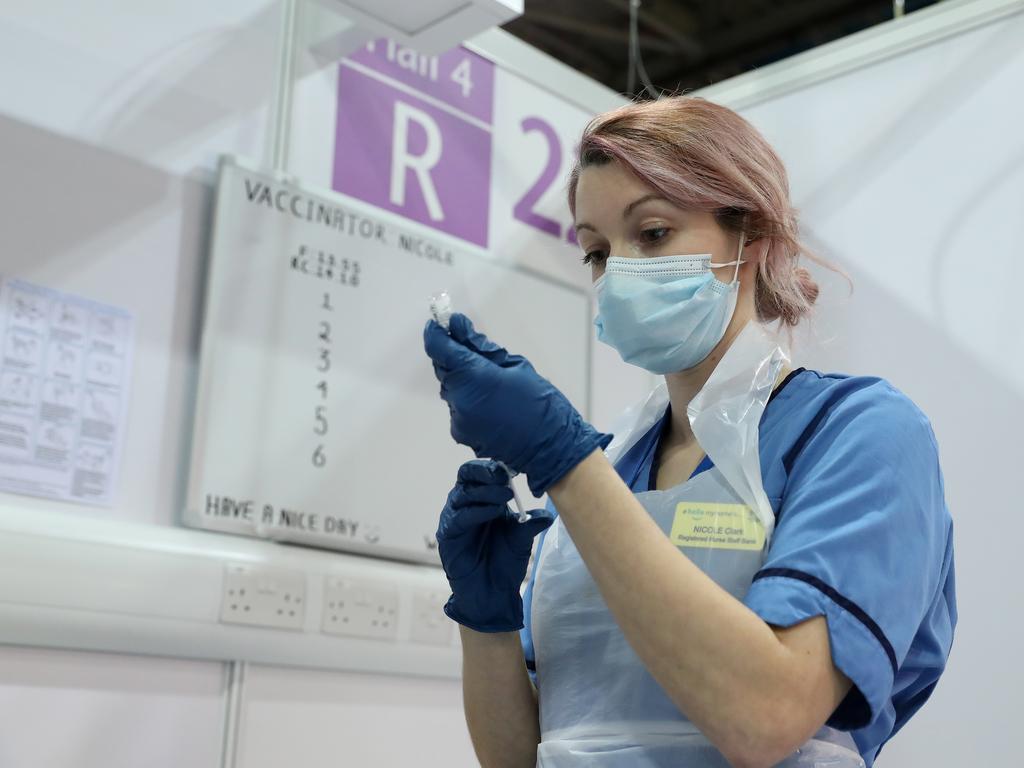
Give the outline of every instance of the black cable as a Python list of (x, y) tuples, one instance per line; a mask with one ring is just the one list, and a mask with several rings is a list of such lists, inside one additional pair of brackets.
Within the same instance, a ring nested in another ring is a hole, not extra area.
[(642, 61), (642, 55), (639, 42), (638, 23), (638, 12), (641, 0), (630, 0), (630, 46), (628, 84), (628, 92), (632, 99), (635, 84), (634, 73), (639, 72), (641, 80), (647, 93), (654, 99), (659, 99), (661, 95), (650, 79)]

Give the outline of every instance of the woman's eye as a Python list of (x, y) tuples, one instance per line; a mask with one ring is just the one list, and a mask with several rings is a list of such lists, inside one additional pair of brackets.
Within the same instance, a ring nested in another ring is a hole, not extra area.
[(666, 227), (655, 227), (642, 230), (641, 229), (640, 238), (644, 243), (650, 244), (655, 243), (663, 239), (668, 233), (669, 229)]
[(601, 263), (607, 258), (603, 251), (595, 250), (585, 254), (582, 259), (583, 264), (587, 265), (594, 262)]

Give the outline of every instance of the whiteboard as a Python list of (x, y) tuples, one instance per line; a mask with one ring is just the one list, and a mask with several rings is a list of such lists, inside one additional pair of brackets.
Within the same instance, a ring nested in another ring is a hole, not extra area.
[(591, 311), (588, 293), (577, 287), (503, 262), (463, 243), (351, 198), (262, 172), (226, 157), (220, 168), (211, 248), (185, 524), (192, 526), (419, 562), (438, 563), (434, 535), (440, 510), (461, 463), (473, 456), (449, 437), (449, 414), (421, 342), (431, 294), (447, 289), (457, 310), (470, 314), (479, 329), (532, 361), (538, 370), (583, 408), (587, 407)]

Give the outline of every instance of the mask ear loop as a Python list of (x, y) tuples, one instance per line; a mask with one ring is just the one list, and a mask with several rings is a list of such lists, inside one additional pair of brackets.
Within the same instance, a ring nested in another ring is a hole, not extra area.
[(741, 258), (744, 245), (745, 231), (741, 230), (737, 255), (736, 258), (736, 264), (734, 273), (733, 284), (738, 284), (738, 274), (740, 265), (744, 263)]
[(711, 262), (707, 263), (709, 268), (720, 268), (735, 265), (734, 276), (731, 284), (734, 285), (738, 283), (739, 266), (746, 262), (740, 258), (744, 245), (745, 231), (741, 230), (738, 249), (737, 256), (734, 262), (729, 262), (717, 264)]

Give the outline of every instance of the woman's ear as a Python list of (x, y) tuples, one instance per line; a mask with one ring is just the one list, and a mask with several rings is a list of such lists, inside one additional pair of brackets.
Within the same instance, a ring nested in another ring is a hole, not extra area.
[(748, 253), (750, 260), (759, 264), (763, 263), (767, 257), (768, 251), (770, 247), (770, 239), (767, 237), (748, 239), (744, 246), (744, 257), (748, 259)]
[(761, 272), (770, 244), (769, 238), (763, 237), (747, 241), (740, 256), (745, 261), (740, 267), (741, 280), (751, 285)]
[(743, 245), (743, 258), (749, 255), (753, 257), (756, 256), (758, 261), (764, 258), (768, 251), (768, 246), (771, 244), (768, 238), (746, 238), (746, 242)]

